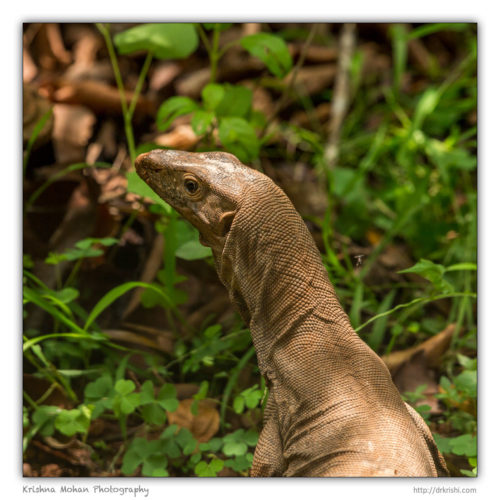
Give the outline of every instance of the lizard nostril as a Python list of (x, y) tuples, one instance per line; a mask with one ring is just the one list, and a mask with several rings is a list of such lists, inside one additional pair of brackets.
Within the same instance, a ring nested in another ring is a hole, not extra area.
[(135, 161), (136, 163), (140, 163), (144, 161), (145, 157), (149, 156), (148, 155), (148, 153), (143, 153), (137, 156)]
[(135, 166), (137, 171), (143, 172), (148, 171), (161, 171), (164, 167), (162, 163), (158, 161), (155, 161), (154, 153), (148, 152), (150, 153), (143, 153), (138, 156), (135, 161)]

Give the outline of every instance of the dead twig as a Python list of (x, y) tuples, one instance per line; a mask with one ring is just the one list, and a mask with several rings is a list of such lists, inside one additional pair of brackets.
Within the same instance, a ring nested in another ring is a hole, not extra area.
[(343, 121), (345, 117), (348, 107), (350, 98), (349, 93), (349, 71), (355, 45), (355, 24), (351, 23), (347, 23), (343, 25), (340, 35), (339, 48), (339, 65), (334, 88), (330, 114), (329, 133), (324, 155), (326, 164), (329, 168), (333, 168), (337, 160), (338, 155), (340, 135)]

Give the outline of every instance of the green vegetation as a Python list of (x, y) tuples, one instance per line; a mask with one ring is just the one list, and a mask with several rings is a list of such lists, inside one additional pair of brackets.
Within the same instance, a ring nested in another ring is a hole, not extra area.
[[(381, 81), (379, 75), (364, 70), (366, 53), (359, 47), (349, 61), (350, 107), (343, 123), (335, 166), (324, 161), (328, 132), (315, 116), (317, 106), (332, 101), (331, 89), (310, 97), (290, 84), (303, 61), (293, 61), (286, 42), (309, 41), (307, 29), (270, 29), (221, 44), (221, 34), (232, 26), (223, 24), (141, 25), (111, 36), (108, 26), (99, 23), (120, 93), (125, 137), (131, 163), (138, 154), (159, 146), (138, 142), (133, 121), (137, 103), (154, 59), (185, 59), (197, 51), (204, 53), (211, 74), (198, 99), (180, 95), (165, 99), (156, 112), (156, 130), (164, 131), (185, 114), (198, 140), (197, 150), (226, 150), (260, 169), (265, 159), (307, 163), (327, 196), (324, 217), (305, 215), (322, 246), (324, 262), (342, 302), (360, 336), (380, 355), (414, 346), (454, 324), (453, 339), (440, 364), (438, 400), (442, 411), (432, 414), (428, 405), (418, 408), (427, 420), (454, 476), (477, 474), (476, 251), (477, 216), (476, 157), (477, 42), (474, 24), (392, 25), (387, 42), (392, 51), (390, 81)], [(157, 233), (164, 235), (163, 263), (153, 282), (127, 281), (107, 291), (86, 310), (80, 303), (85, 263), (97, 258), (107, 259), (137, 216), (137, 210), (124, 221), (118, 237), (86, 238), (61, 253), (49, 252), (44, 263), (53, 267), (57, 285), (50, 289), (33, 271), (33, 256), (24, 254), (24, 294), (25, 318), (41, 309), (51, 319), (40, 329), (25, 329), (23, 340), (25, 372), (46, 383), (46, 391), (35, 401), (25, 386), (23, 416), (25, 454), (36, 437), (78, 438), (102, 472), (150, 476), (215, 476), (224, 469), (235, 475), (248, 475), (267, 393), (258, 370), (249, 332), (237, 316), (222, 325), (208, 315), (196, 330), (188, 323), (183, 308), (189, 298), (180, 285), (187, 277), (179, 272), (178, 260), (212, 263), (210, 252), (198, 242), (198, 234), (131, 171), (127, 173), (128, 191), (140, 196)], [(142, 288), (141, 306), (152, 311), (161, 307), (175, 342), (170, 354), (130, 348), (111, 338), (101, 325), (101, 317), (130, 291)], [(270, 124), (263, 113), (254, 109), (252, 89), (245, 85), (217, 80), (223, 54), (237, 45), (265, 65), (256, 83), (289, 98), (293, 110), (305, 110), (311, 120), (301, 126), (288, 119), (291, 112), (276, 112), (276, 123)], [(211, 401), (220, 420), (205, 442), (199, 442), (190, 430), (166, 419), (180, 407), (176, 384), (197, 385), (190, 412), (204, 423), (200, 402)], [(452, 56), (444, 67), (431, 51), (418, 69), (408, 63), (411, 42), (446, 33), (455, 35)], [(142, 64), (131, 99), (127, 101), (117, 53), (122, 57), (141, 57)], [(88, 166), (77, 164), (65, 168), (27, 197), (24, 208), (27, 213), (56, 179)], [(104, 424), (119, 429), (119, 445), (92, 438), (92, 427)], [(25, 151), (25, 169), (37, 136), (48, 116), (43, 116)], [(424, 398), (425, 384), (405, 395), (412, 404)], [(312, 36), (317, 45), (331, 45), (332, 33)], [(56, 392), (64, 397), (65, 407), (46, 403)], [(349, 247), (365, 249), (359, 267)], [(110, 169), (110, 165), (98, 162), (93, 168)], [(396, 256), (402, 251), (413, 265)]]

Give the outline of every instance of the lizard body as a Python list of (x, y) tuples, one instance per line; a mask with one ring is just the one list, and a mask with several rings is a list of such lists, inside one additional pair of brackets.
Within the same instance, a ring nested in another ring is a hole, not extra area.
[(156, 150), (136, 158), (137, 173), (167, 202), (199, 230), (201, 243), (211, 247), (219, 277), (229, 292), (230, 299), (250, 328), (260, 370), (267, 382), (269, 394), (264, 416), (264, 424), (255, 453), (251, 472), (252, 476), (426, 476), (449, 475), (446, 466), (425, 423), (417, 412), (403, 402), (383, 362), (356, 334), (340, 304), (321, 260), (321, 256), (305, 224), (283, 191), (265, 175), (242, 164), (232, 155), (224, 153), (196, 153)]

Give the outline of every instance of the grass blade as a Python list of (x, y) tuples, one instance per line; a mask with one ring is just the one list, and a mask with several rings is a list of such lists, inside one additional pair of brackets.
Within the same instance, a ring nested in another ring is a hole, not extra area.
[(90, 313), (84, 326), (84, 331), (87, 331), (89, 327), (101, 313), (115, 301), (133, 288), (141, 287), (155, 291), (159, 295), (174, 308), (174, 305), (171, 300), (162, 290), (159, 286), (142, 282), (138, 282), (134, 281), (123, 284), (116, 287), (111, 290), (103, 297), (99, 301), (94, 307)]

